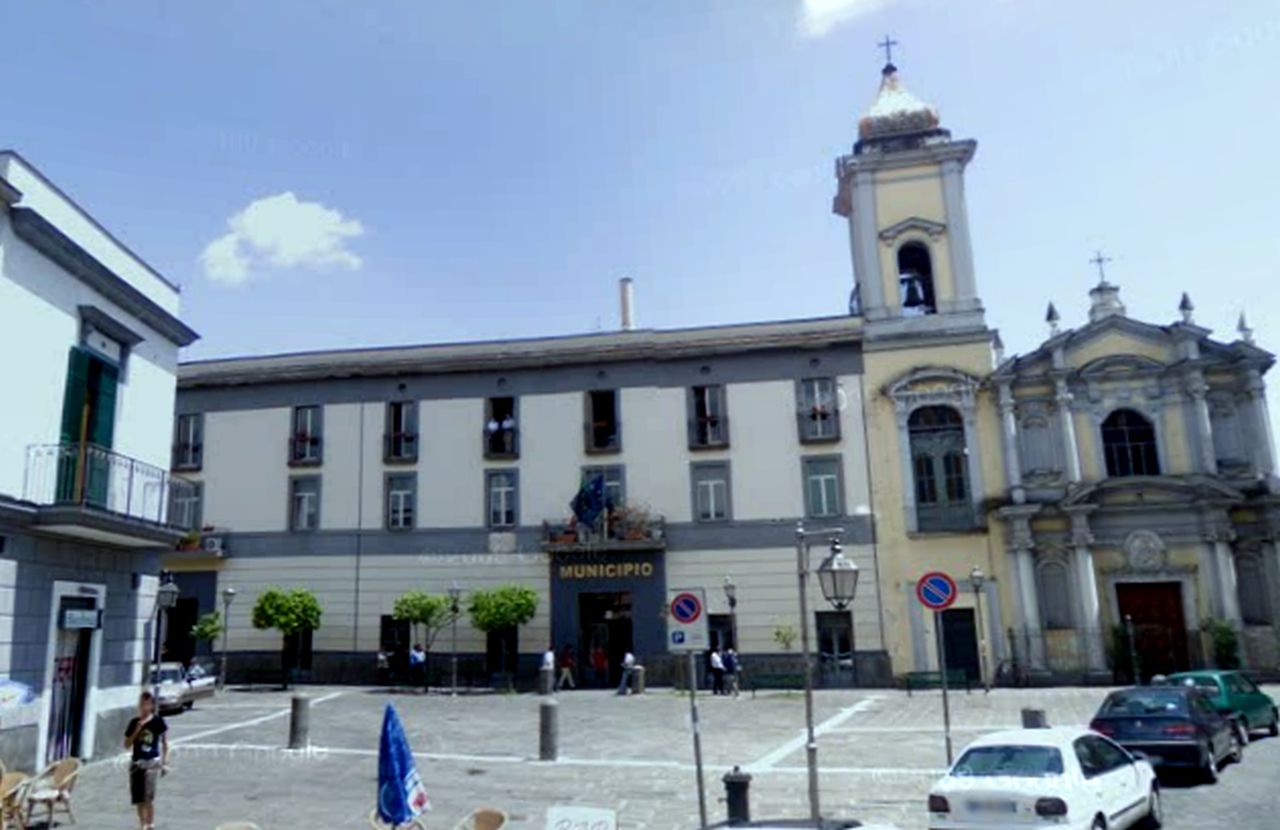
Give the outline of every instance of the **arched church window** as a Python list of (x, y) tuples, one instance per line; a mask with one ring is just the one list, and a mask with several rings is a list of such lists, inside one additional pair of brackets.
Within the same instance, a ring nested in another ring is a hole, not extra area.
[(936, 302), (931, 257), (928, 248), (922, 243), (912, 241), (903, 245), (898, 249), (897, 256), (902, 312), (904, 316), (916, 316), (936, 313)]
[(1268, 590), (1270, 583), (1266, 573), (1265, 563), (1260, 557), (1252, 554), (1245, 554), (1238, 557), (1236, 561), (1237, 582), (1241, 617), (1246, 624), (1257, 625), (1270, 625), (1272, 621), (1271, 605)]
[(917, 528), (921, 532), (962, 529), (972, 526), (974, 517), (970, 491), (964, 428), (960, 414), (950, 406), (926, 406), (913, 411), (907, 421), (916, 498)]
[(1154, 426), (1145, 416), (1131, 409), (1120, 409), (1111, 413), (1102, 423), (1101, 433), (1108, 476), (1117, 477), (1159, 475), (1160, 469)]
[(1039, 562), (1036, 569), (1036, 580), (1043, 626), (1047, 629), (1067, 629), (1072, 627), (1069, 574), (1065, 562), (1055, 558)]

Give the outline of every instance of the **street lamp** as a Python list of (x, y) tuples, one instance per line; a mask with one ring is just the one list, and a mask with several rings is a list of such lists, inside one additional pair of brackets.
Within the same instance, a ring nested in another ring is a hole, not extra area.
[(732, 649), (738, 650), (736, 613), (737, 601), (737, 587), (730, 576), (724, 576), (723, 589), (730, 611), (731, 623), (730, 636)]
[(222, 615), (223, 633), (221, 668), (218, 683), (219, 689), (225, 687), (228, 669), (229, 633), (229, 609), (236, 595), (236, 589), (227, 586), (222, 592), (223, 616)]
[(799, 605), (804, 675), (806, 732), (807, 736), (806, 751), (808, 778), (808, 791), (811, 819), (817, 827), (821, 825), (817, 762), (817, 749), (813, 709), (813, 673), (809, 639), (808, 592), (810, 537), (825, 536), (830, 538), (830, 553), (818, 569), (819, 584), (827, 601), (839, 609), (845, 608), (853, 601), (858, 579), (858, 566), (843, 556), (839, 539), (843, 532), (841, 528), (806, 530), (800, 521), (796, 529), (797, 571), (799, 587)]
[(974, 592), (977, 621), (979, 671), (981, 680), (986, 691), (990, 690), (985, 667), (985, 627), (983, 614), (982, 597), (983, 588), (986, 582), (986, 576), (980, 568), (975, 566), (969, 574), (970, 583)]
[(159, 578), (160, 582), (157, 588), (156, 597), (154, 643), (152, 674), (152, 692), (158, 704), (160, 678), (159, 665), (160, 667), (163, 632), (163, 623), (166, 618), (167, 612), (175, 606), (180, 592), (178, 587), (174, 582), (172, 573), (168, 571), (162, 571)]
[(453, 580), (448, 589), (448, 594), (451, 603), (452, 627), (451, 666), (451, 696), (457, 696), (458, 674), (457, 643), (457, 630), (461, 596), (462, 590), (457, 581)]

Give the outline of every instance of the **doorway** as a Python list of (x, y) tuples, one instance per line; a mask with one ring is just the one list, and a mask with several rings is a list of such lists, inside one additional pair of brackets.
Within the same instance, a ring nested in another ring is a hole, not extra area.
[(979, 650), (975, 612), (971, 609), (948, 609), (941, 612), (942, 634), (946, 652), (946, 669), (964, 671), (970, 683), (981, 682), (980, 673)]
[(92, 638), (96, 625), (96, 603), (93, 597), (70, 596), (61, 598), (57, 612), (58, 618), (51, 673), (50, 707), (45, 755), (45, 764), (68, 757), (80, 757), (83, 753), (85, 717)]
[(855, 662), (852, 614), (847, 611), (820, 611), (815, 613), (815, 618), (819, 659), (819, 684), (824, 687), (848, 687), (856, 684)]
[(1138, 674), (1144, 681), (1156, 674), (1168, 674), (1189, 669), (1188, 640), (1183, 601), (1182, 584), (1176, 581), (1119, 583), (1115, 587), (1120, 620), (1132, 619), (1134, 632), (1133, 645), (1138, 661)]
[[(586, 656), (586, 663), (593, 685), (608, 686), (621, 681), (621, 664), (626, 653), (633, 650), (632, 592), (585, 592), (578, 595), (578, 606), (580, 626), (578, 653)], [(605, 666), (599, 666), (603, 658)]]

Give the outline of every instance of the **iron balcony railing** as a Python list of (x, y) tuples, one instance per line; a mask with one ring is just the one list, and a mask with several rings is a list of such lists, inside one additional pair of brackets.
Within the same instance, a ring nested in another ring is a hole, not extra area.
[(174, 504), (185, 504), (195, 497), (195, 484), (161, 468), (95, 445), (59, 444), (29, 446), (24, 486), (24, 499), (39, 505), (89, 507), (120, 516), (181, 530), (176, 520), (183, 512), (174, 509)]

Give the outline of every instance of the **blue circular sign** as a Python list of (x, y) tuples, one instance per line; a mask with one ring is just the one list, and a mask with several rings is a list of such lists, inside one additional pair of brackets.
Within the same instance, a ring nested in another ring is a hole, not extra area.
[(687, 625), (696, 622), (702, 614), (702, 603), (698, 596), (692, 593), (685, 592), (679, 594), (672, 600), (670, 608), (672, 616), (680, 623)]
[(924, 606), (936, 611), (944, 610), (953, 604), (957, 596), (957, 586), (953, 579), (944, 572), (930, 572), (923, 575), (917, 583), (916, 589), (917, 597)]

